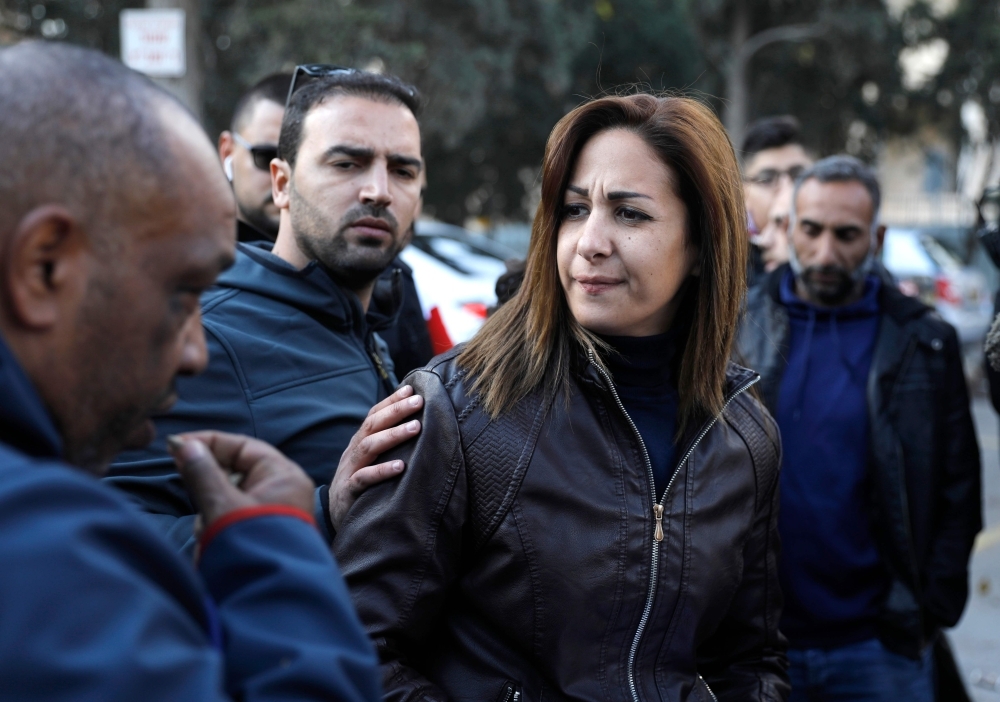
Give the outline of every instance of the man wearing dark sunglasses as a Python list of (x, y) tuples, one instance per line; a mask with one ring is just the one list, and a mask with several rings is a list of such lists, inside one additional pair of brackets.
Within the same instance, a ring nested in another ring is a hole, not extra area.
[[(171, 411), (156, 418), (158, 441), (145, 450), (123, 453), (109, 471), (109, 481), (132, 495), (179, 549), (192, 549), (196, 510), (184, 491), (162, 437), (204, 428), (239, 432), (267, 441), (304, 468), (316, 484), (316, 519), (331, 538), (355, 497), (368, 486), (395, 475), (405, 467), (398, 461), (370, 467), (376, 441), (369, 409), (392, 394), (397, 383), (386, 346), (377, 333), (394, 325), (401, 302), (401, 276), (378, 280), (408, 241), (421, 206), (424, 177), (416, 90), (395, 78), (333, 67), (304, 66), (294, 74), (280, 134), (280, 157), (270, 163), (274, 201), (281, 214), (276, 242), (239, 243), (235, 263), (201, 299), (210, 362), (204, 375), (178, 380), (178, 402)], [(393, 425), (420, 409), (420, 397), (408, 398), (405, 389), (393, 395)], [(420, 422), (410, 422), (396, 430), (397, 443), (416, 435)]]
[(751, 240), (754, 245), (755, 277), (775, 269), (788, 260), (787, 228), (792, 187), (796, 178), (814, 163), (802, 144), (799, 121), (790, 116), (766, 117), (751, 124), (744, 139), (741, 153), (744, 171), (745, 197), (751, 228)]
[(278, 211), (272, 199), (270, 171), (270, 163), (277, 155), (277, 146), (286, 99), (293, 75), (286, 73), (278, 73), (267, 76), (252, 87), (239, 99), (233, 113), (230, 129), (220, 133), (218, 148), (225, 172), (232, 185), (239, 212), (238, 241), (274, 240), (277, 236), (279, 220)]

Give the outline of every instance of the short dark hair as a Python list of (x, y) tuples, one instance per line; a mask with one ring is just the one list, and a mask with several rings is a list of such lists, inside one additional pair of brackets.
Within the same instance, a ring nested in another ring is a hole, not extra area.
[(408, 108), (416, 117), (420, 112), (421, 98), (416, 88), (393, 76), (360, 71), (341, 73), (313, 80), (295, 91), (287, 105), (281, 128), (279, 143), (279, 157), (285, 160), (293, 168), (301, 145), (304, 120), (309, 111), (329, 98), (338, 95), (356, 96), (379, 102), (398, 103)]
[(821, 160), (802, 173), (796, 181), (791, 210), (791, 218), (795, 218), (795, 204), (799, 190), (804, 182), (810, 179), (815, 179), (821, 183), (840, 182), (857, 182), (864, 186), (871, 198), (873, 215), (872, 222), (873, 227), (877, 225), (881, 201), (880, 188), (876, 175), (871, 168), (855, 157), (846, 155), (834, 155)]
[(795, 117), (787, 115), (762, 118), (752, 123), (748, 128), (744, 138), (741, 151), (744, 161), (756, 154), (767, 149), (778, 148), (791, 144), (802, 145), (800, 123)]
[(259, 81), (240, 97), (234, 109), (230, 125), (231, 131), (238, 131), (249, 118), (253, 107), (261, 100), (267, 100), (283, 106), (286, 99), (292, 78), (292, 73), (276, 73), (267, 76)]
[[(174, 187), (174, 156), (162, 114), (165, 105), (190, 114), (176, 99), (144, 77), (98, 51), (62, 43), (26, 41), (0, 50), (0, 162), (11, 166), (0, 170), (0, 240), (10, 232), (25, 214), (44, 203), (57, 202), (67, 207), (87, 226), (96, 243), (104, 242), (106, 234), (122, 228), (121, 214), (143, 204), (153, 193), (168, 192)], [(191, 117), (191, 129), (198, 129), (197, 122)]]

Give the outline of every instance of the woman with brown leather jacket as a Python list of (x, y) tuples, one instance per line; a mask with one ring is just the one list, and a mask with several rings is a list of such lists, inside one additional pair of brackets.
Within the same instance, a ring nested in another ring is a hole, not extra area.
[(523, 287), (466, 346), (439, 357), (406, 379), (425, 399), (421, 436), (393, 453), (408, 465), (401, 477), (370, 489), (355, 503), (335, 541), (337, 555), (362, 620), (381, 654), (386, 700), (543, 700), (784, 700), (788, 692), (783, 639), (777, 629), (781, 601), (776, 577), (779, 440), (773, 419), (747, 391), (759, 376), (728, 362), (745, 286), (747, 235), (739, 169), (726, 133), (711, 111), (694, 100), (639, 94), (591, 101), (562, 118), (550, 135), (543, 166), (541, 203), (535, 219)]

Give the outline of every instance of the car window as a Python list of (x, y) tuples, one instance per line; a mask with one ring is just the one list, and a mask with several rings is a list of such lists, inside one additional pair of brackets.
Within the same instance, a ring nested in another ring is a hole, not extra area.
[(421, 250), (460, 273), (473, 276), (492, 276), (494, 279), (506, 270), (503, 260), (487, 253), (464, 242), (445, 237), (419, 235), (413, 239), (413, 246)]
[(916, 235), (910, 232), (900, 232), (888, 230), (883, 243), (882, 261), (886, 268), (896, 276), (935, 276), (938, 266)]
[(948, 271), (956, 271), (962, 269), (962, 264), (960, 260), (933, 237), (925, 235), (920, 238), (921, 243), (928, 254), (941, 269)]

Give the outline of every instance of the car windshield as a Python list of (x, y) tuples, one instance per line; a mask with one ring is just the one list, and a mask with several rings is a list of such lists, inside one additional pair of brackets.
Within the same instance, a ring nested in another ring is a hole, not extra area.
[(882, 256), (885, 267), (896, 276), (935, 276), (938, 266), (921, 242), (917, 234), (913, 232), (888, 230), (884, 239)]
[(927, 253), (941, 269), (951, 272), (960, 270), (963, 267), (961, 261), (950, 251), (934, 238), (928, 235), (924, 235), (920, 237), (920, 241)]

